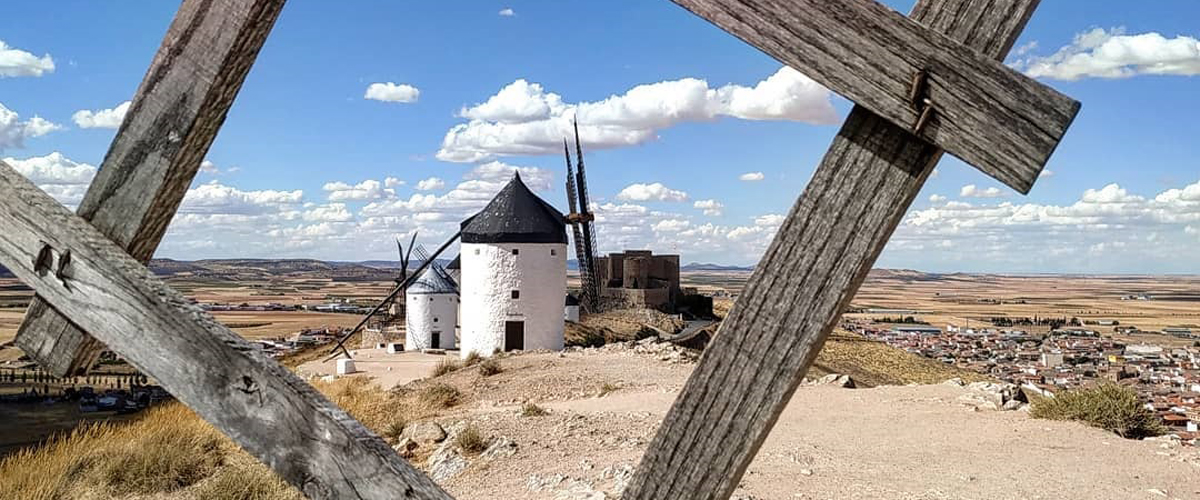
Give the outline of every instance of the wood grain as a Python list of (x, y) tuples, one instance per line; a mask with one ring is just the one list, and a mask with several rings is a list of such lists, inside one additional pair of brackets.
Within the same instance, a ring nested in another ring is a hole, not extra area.
[(809, 77), (902, 128), (911, 129), (919, 116), (908, 100), (914, 73), (925, 68), (929, 73), (929, 95), (937, 112), (920, 136), (1024, 194), (1028, 192), (1080, 108), (1078, 102), (1001, 64), (986, 48), (965, 37), (966, 46), (938, 30), (931, 30), (873, 0), (672, 0), (682, 6)]
[[(623, 499), (728, 499), (878, 255), (942, 154), (941, 150), (860, 106), (854, 108), (805, 190), (785, 220), (740, 297), (705, 352), (640, 463)], [(1007, 53), (1036, 6), (1037, 0), (920, 0), (912, 15), (917, 20), (1000, 59)]]
[[(87, 222), (47, 196), (6, 163), (0, 162), (0, 263), (33, 289), (55, 310), (67, 315), (138, 368), (305, 494), (313, 499), (390, 498), (450, 499), (432, 480), (400, 458), (387, 444), (303, 381), (159, 280), (150, 271)], [(54, 271), (35, 271), (33, 261), (45, 244), (53, 248), (55, 270), (64, 252), (70, 251), (69, 280), (60, 280)]]
[[(129, 110), (93, 182), (79, 206), (78, 213), (141, 262), (148, 262), (156, 249), (283, 6), (284, 0), (185, 0), (181, 6), (136, 93)], [(60, 377), (85, 371), (104, 347), (47, 306), (43, 300), (35, 297), (19, 330), (15, 343), (46, 371)], [(167, 332), (145, 332), (151, 335)]]

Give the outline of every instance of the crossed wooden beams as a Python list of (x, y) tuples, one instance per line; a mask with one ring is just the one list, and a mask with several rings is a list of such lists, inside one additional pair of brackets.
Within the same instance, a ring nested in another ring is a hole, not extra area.
[[(852, 296), (945, 149), (1024, 194), (1029, 190), (1078, 110), (1080, 104), (999, 64), (1036, 8), (1037, 0), (920, 0), (909, 20), (871, 0), (674, 0), (681, 5), (858, 103), (790, 214), (648, 449), (624, 497), (639, 499), (728, 499)], [(102, 341), (312, 498), (450, 498), (437, 485), (397, 456), (384, 442), (297, 378), (157, 279), (141, 264), (152, 255), (282, 6), (284, 0), (185, 0), (133, 101), (133, 105), (76, 217), (0, 161), (0, 261), (39, 294), (19, 332), (18, 345), (50, 372), (60, 376), (86, 368)]]

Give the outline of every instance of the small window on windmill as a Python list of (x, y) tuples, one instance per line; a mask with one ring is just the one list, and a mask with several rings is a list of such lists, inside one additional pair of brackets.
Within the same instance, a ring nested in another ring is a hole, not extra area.
[(550, 255), (552, 256), (557, 256), (556, 249), (551, 248), (550, 251)]
[(474, 251), (475, 255), (479, 255), (480, 253), (480, 249), (478, 248), (477, 247)]
[(519, 255), (519, 249), (515, 248), (512, 249), (512, 254), (515, 255)]
[(438, 317), (434, 317), (433, 320), (433, 322), (437, 323), (439, 320), (439, 318)]
[(520, 294), (519, 290), (512, 290), (511, 293), (511, 298), (514, 299), (518, 299), (520, 298)]

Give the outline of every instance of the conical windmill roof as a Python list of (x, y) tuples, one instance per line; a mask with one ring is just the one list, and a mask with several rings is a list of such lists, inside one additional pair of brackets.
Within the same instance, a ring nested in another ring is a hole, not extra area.
[(567, 238), (563, 214), (536, 195), (523, 182), (517, 173), (512, 179), (483, 210), (463, 222), (461, 226), (461, 242), (468, 243), (567, 243)]
[(422, 275), (409, 286), (406, 293), (415, 295), (422, 294), (454, 294), (458, 292), (456, 285), (448, 278), (441, 273), (437, 272), (432, 266), (424, 271)]

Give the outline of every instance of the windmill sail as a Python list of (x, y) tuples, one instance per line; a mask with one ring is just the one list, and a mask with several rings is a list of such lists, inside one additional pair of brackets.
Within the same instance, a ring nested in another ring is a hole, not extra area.
[[(576, 253), (581, 281), (581, 304), (585, 310), (594, 312), (599, 310), (599, 286), (594, 257), (595, 239), (593, 224), (594, 217), (590, 210), (582, 150), (578, 132), (578, 125), (575, 121), (574, 126), (578, 172), (572, 172), (569, 152), (564, 141), (564, 147), (567, 160), (567, 189), (571, 213), (570, 218), (573, 228), (576, 247)], [(578, 202), (578, 211), (575, 203)]]
[(567, 166), (566, 185), (569, 208), (569, 219), (572, 229), (578, 270), (581, 278), (581, 292), (580, 303), (585, 305), (585, 309), (592, 305), (589, 295), (593, 292), (589, 278), (594, 275), (590, 272), (588, 259), (586, 259), (584, 240), (578, 218), (576, 185), (575, 180), (575, 174), (572, 167), (571, 158), (566, 140), (564, 137), (564, 152)]

